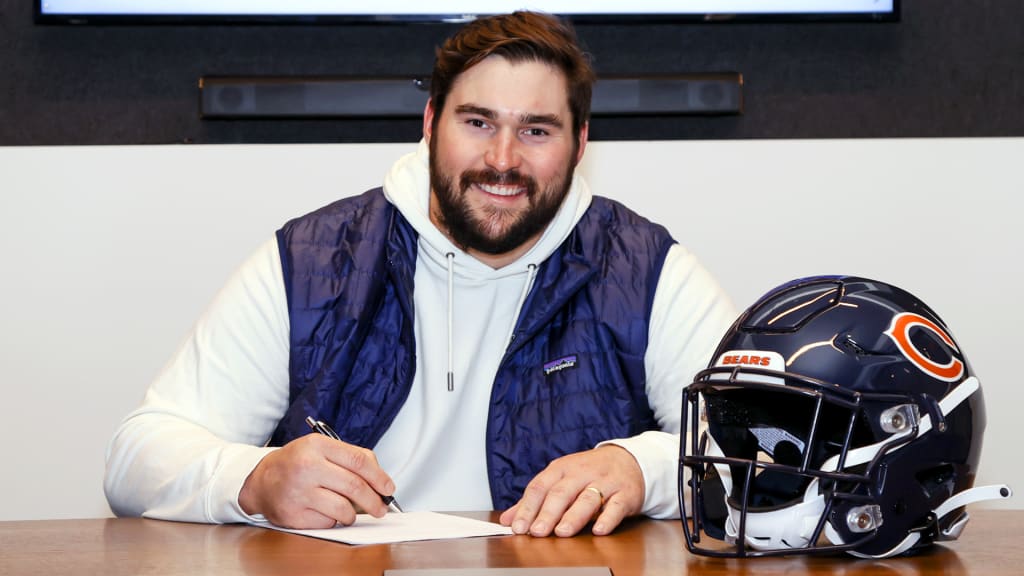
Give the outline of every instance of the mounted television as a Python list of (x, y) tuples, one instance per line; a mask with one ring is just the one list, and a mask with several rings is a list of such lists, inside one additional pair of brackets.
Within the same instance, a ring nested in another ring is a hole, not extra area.
[(345, 0), (35, 0), (35, 18), (38, 23), (49, 24), (242, 23), (324, 23), (463, 22), (483, 15), (507, 12), (524, 8), (559, 14), (578, 22), (676, 21), (893, 21), (898, 20), (900, 0), (594, 0), (587, 2), (576, 0), (400, 0), (349, 1)]

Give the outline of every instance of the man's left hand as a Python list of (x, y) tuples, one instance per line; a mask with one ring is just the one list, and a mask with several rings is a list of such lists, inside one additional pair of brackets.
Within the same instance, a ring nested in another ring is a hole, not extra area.
[(502, 525), (511, 526), (513, 532), (541, 537), (553, 534), (564, 537), (575, 535), (593, 519), (592, 534), (605, 535), (611, 533), (626, 517), (640, 513), (644, 498), (644, 481), (641, 469), (631, 454), (623, 448), (609, 444), (587, 451), (567, 455), (554, 460), (527, 485), (523, 497), (514, 505), (502, 513), (499, 520)]

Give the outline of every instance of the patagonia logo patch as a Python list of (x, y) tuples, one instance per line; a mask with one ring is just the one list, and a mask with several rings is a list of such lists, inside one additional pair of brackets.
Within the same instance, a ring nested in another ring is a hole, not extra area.
[(570, 355), (547, 362), (542, 366), (546, 376), (565, 369), (574, 368), (577, 363), (577, 355)]

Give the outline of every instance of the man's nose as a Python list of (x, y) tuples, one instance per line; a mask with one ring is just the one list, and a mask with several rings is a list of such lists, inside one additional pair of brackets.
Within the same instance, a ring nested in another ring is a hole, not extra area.
[(519, 148), (520, 143), (515, 135), (504, 131), (497, 134), (490, 140), (489, 145), (484, 157), (485, 163), (490, 167), (500, 172), (505, 172), (514, 168), (518, 168), (521, 161), (521, 156)]

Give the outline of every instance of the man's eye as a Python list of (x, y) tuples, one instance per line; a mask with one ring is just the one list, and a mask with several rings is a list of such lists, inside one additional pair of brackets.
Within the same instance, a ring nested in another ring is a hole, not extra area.
[(536, 137), (546, 136), (548, 133), (547, 131), (541, 128), (530, 128), (525, 131), (527, 136)]
[(482, 128), (487, 126), (487, 122), (481, 119), (470, 119), (466, 122), (473, 127)]

